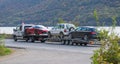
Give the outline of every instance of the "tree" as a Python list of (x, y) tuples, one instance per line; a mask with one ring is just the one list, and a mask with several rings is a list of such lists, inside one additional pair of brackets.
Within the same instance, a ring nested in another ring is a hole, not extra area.
[[(120, 39), (117, 34), (116, 34), (113, 32), (116, 25), (116, 17), (114, 16), (112, 17), (113, 23), (113, 25), (110, 31), (111, 32), (109, 32), (104, 29), (103, 29), (99, 32), (99, 36), (101, 40), (100, 41), (101, 44), (100, 49), (99, 49), (95, 51), (94, 50), (94, 55), (92, 57), (92, 64), (120, 64), (120, 47), (118, 43), (120, 40)], [(98, 22), (97, 13), (95, 12), (96, 13), (95, 16), (97, 22)]]

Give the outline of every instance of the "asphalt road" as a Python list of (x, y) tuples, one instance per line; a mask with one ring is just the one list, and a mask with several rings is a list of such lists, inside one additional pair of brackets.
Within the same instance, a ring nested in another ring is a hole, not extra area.
[[(13, 56), (9, 57), (6, 59), (0, 61), (0, 64), (69, 64), (67, 63), (72, 64), (91, 64), (91, 62), (90, 58), (93, 54), (93, 50), (95, 50), (99, 48), (99, 45), (95, 45), (81, 46), (64, 45), (61, 45), (60, 42), (49, 42), (43, 43), (37, 42), (33, 43), (27, 42), (20, 40), (22, 41), (15, 42), (11, 39), (6, 39), (5, 41), (5, 45), (9, 47), (12, 47), (22, 49), (22, 53), (20, 50), (19, 52), (14, 54)], [(18, 55), (19, 56), (14, 56), (14, 55)]]

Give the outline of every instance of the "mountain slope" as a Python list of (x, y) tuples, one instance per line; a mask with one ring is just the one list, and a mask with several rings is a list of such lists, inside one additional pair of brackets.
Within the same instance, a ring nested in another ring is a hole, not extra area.
[(19, 23), (23, 22), (27, 23), (31, 23), (48, 25), (52, 25), (58, 22), (58, 19), (61, 18), (65, 20), (66, 22), (70, 22), (74, 23), (74, 21), (79, 23), (79, 25), (96, 25), (95, 18), (94, 20), (93, 13), (94, 9), (96, 9), (98, 13), (100, 23), (103, 24), (104, 22), (106, 26), (108, 26), (112, 25), (112, 21), (111, 17), (114, 16), (118, 17), (117, 18), (117, 25), (120, 25), (119, 21), (120, 19), (120, 0), (114, 0), (116, 1), (110, 0), (34, 0), (36, 1), (32, 0), (0, 0), (0, 26), (6, 26), (6, 22), (7, 24), (7, 26), (14, 26)]

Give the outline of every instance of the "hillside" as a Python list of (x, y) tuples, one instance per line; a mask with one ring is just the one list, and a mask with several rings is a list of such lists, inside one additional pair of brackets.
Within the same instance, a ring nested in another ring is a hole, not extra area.
[(52, 25), (58, 22), (58, 19), (61, 18), (65, 20), (66, 22), (70, 22), (74, 23), (75, 22), (80, 24), (78, 25), (96, 25), (95, 18), (94, 20), (93, 13), (94, 9), (96, 9), (98, 13), (100, 23), (103, 24), (104, 22), (106, 26), (108, 26), (112, 25), (112, 21), (111, 17), (114, 16), (118, 17), (117, 18), (117, 25), (120, 26), (120, 0), (0, 0), (0, 26), (14, 26), (18, 24), (19, 23), (23, 22), (28, 23), (41, 24), (48, 25)]

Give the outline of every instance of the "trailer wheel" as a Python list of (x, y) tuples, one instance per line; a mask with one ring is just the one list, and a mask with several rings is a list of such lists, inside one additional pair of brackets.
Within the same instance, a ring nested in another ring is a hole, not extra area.
[(45, 43), (46, 40), (41, 40), (41, 43)]
[(35, 41), (34, 37), (30, 37), (30, 41), (32, 42), (36, 42)]
[(80, 46), (82, 46), (82, 43), (80, 43)]
[(87, 43), (85, 43), (84, 46), (87, 46)]

